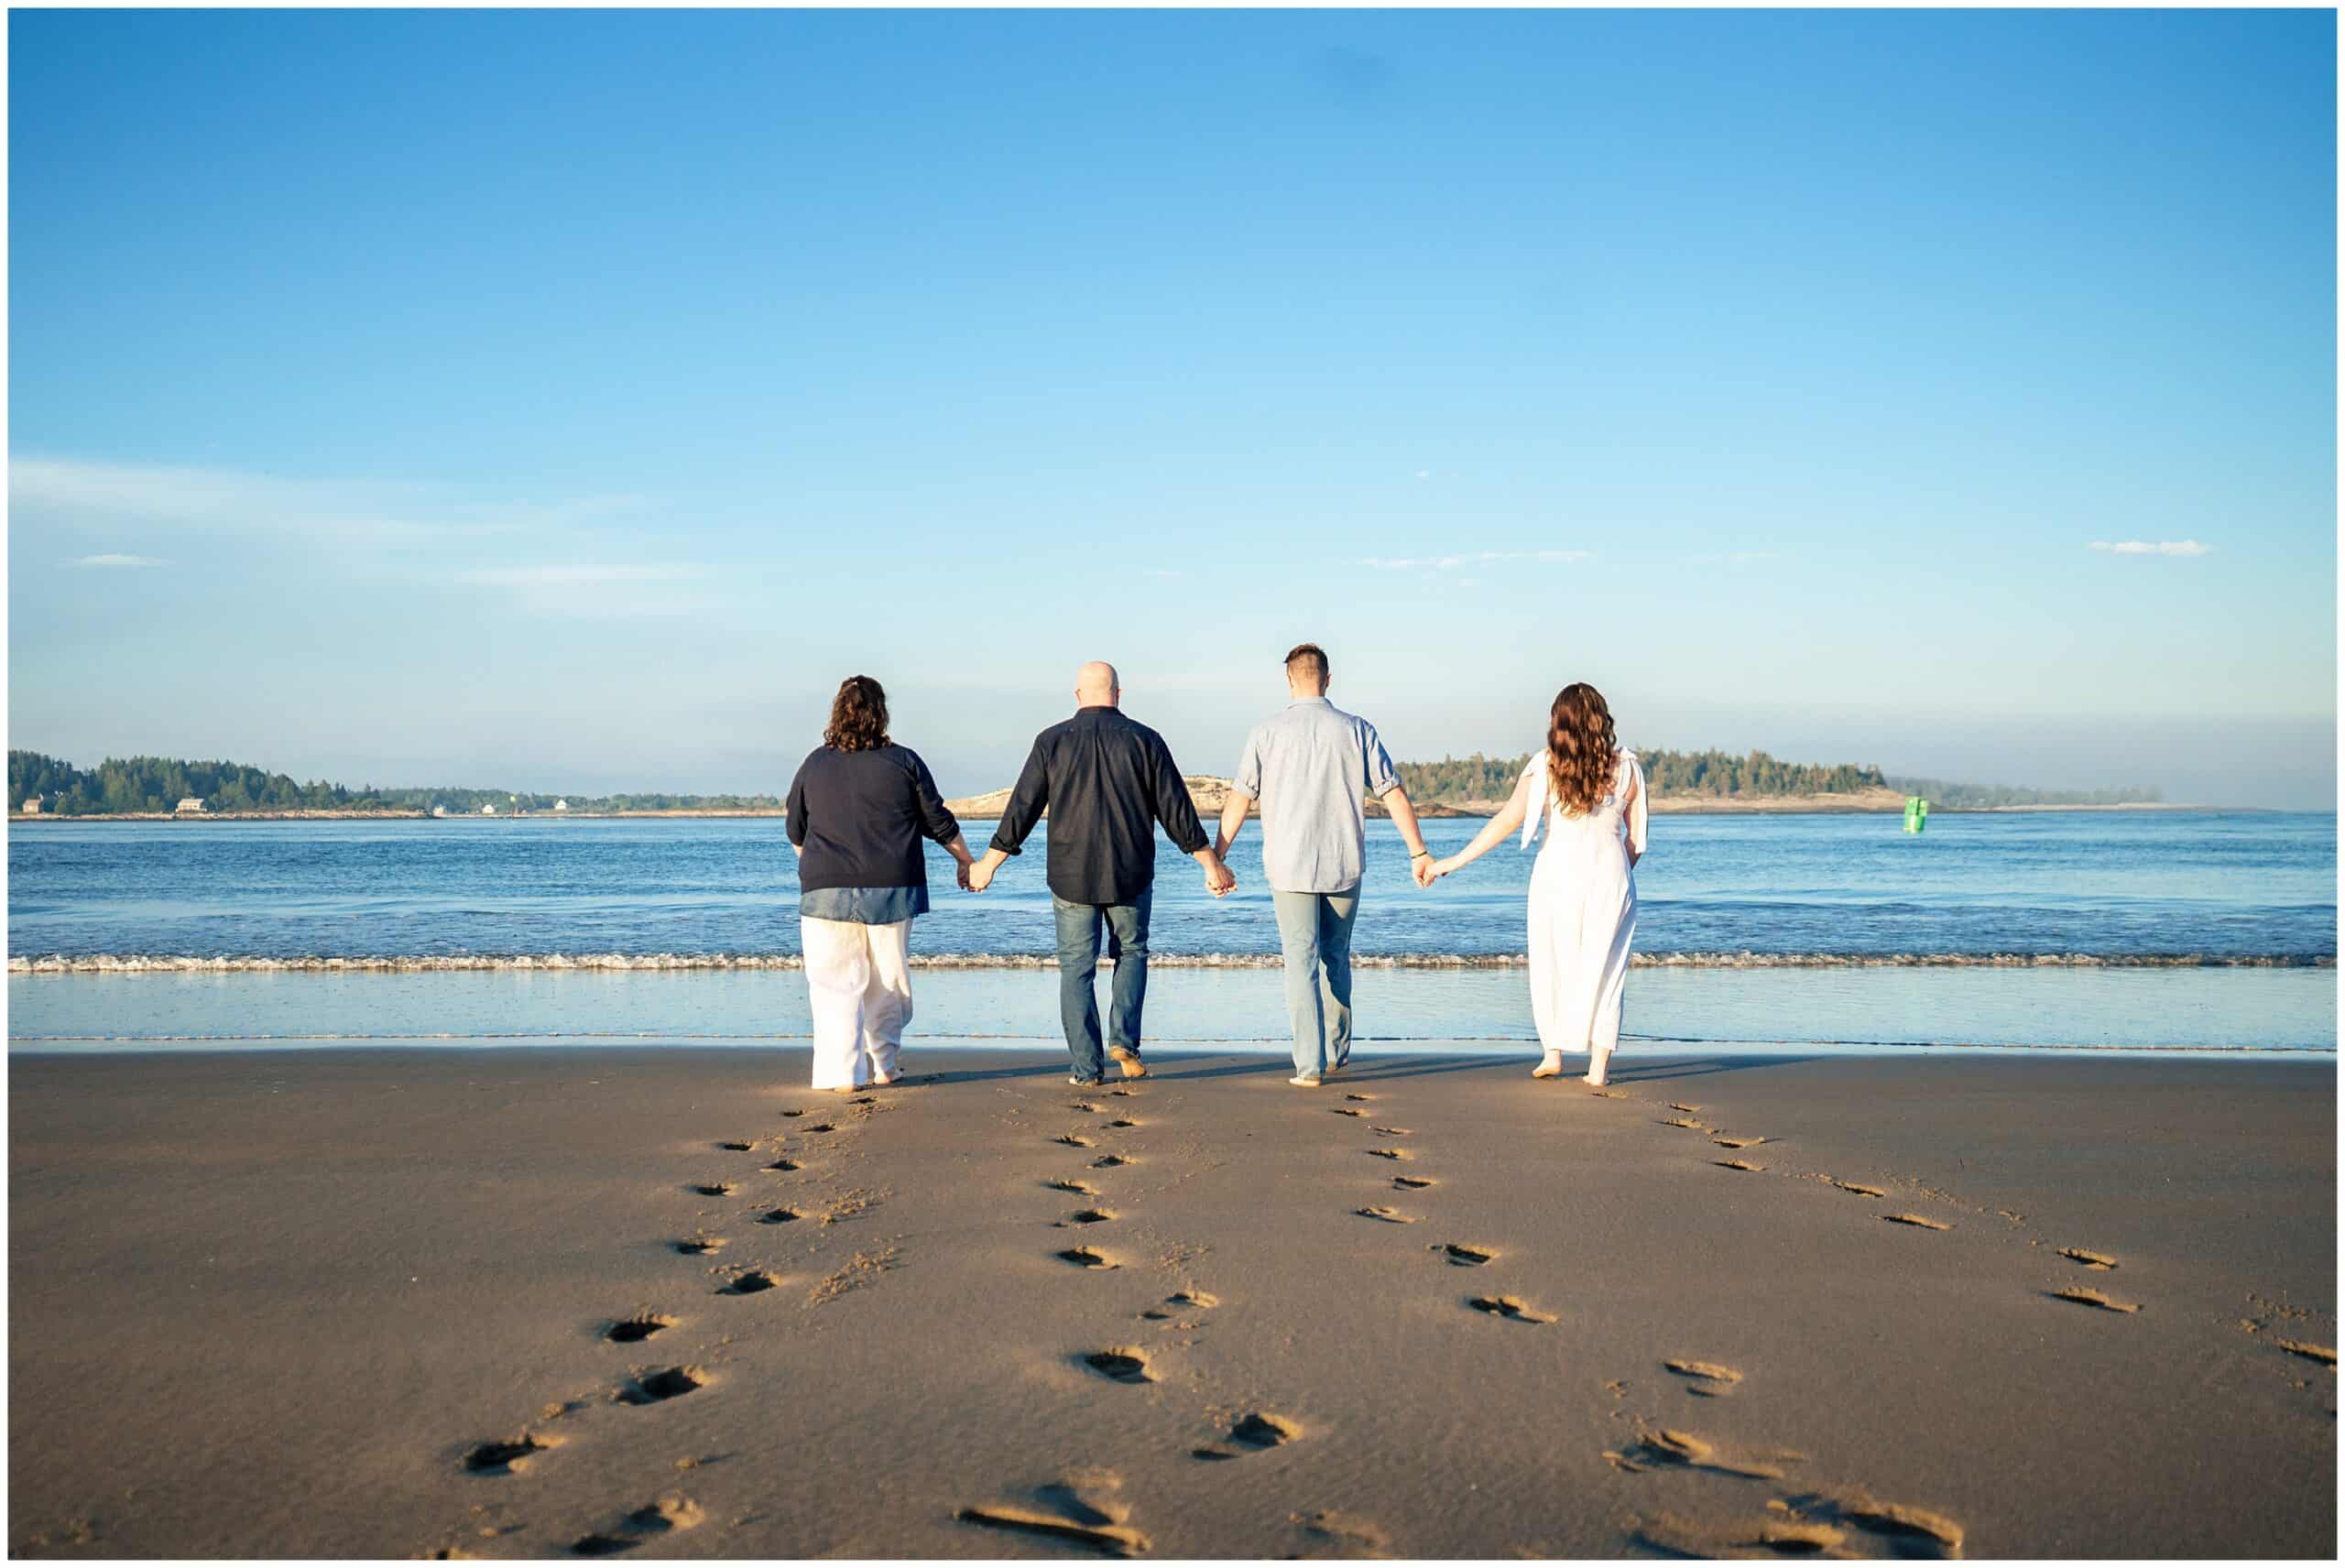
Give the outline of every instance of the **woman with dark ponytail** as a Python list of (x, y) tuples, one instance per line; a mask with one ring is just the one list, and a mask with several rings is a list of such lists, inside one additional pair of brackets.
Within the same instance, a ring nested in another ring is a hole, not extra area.
[(1544, 830), (1546, 837), (1532, 872), (1528, 906), (1528, 955), (1533, 1017), (1545, 1054), (1533, 1077), (1558, 1077), (1565, 1054), (1588, 1053), (1587, 1083), (1602, 1085), (1620, 1029), (1623, 992), (1636, 917), (1633, 867), (1647, 846), (1648, 801), (1644, 778), (1633, 754), (1619, 747), (1609, 708), (1594, 686), (1575, 682), (1559, 692), (1552, 705), (1545, 748), (1532, 756), (1506, 807), (1458, 855), (1435, 863), (1421, 878), (1427, 883), (1476, 859), (1521, 827), (1525, 848)]

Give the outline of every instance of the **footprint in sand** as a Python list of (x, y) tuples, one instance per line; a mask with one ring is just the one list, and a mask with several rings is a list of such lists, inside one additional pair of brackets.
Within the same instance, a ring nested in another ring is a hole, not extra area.
[(1107, 1154), (1090, 1162), (1090, 1169), (1113, 1169), (1131, 1164), (1135, 1162), (1130, 1157), (1110, 1154)]
[(1695, 1433), (1678, 1429), (1640, 1429), (1638, 1444), (1624, 1454), (1608, 1450), (1603, 1456), (1618, 1469), (1634, 1473), (1655, 1467), (1688, 1468), (1757, 1479), (1775, 1479), (1783, 1476), (1785, 1466), (1804, 1460), (1806, 1455), (1793, 1450), (1731, 1451)]
[(1106, 1124), (1108, 1128), (1118, 1130), (1127, 1130), (1135, 1128), (1141, 1125), (1136, 1121), (1129, 1118), (1118, 1118)]
[(1097, 1195), (1097, 1190), (1089, 1183), (1076, 1180), (1054, 1180), (1041, 1184), (1048, 1190), (1086, 1195)]
[(1086, 1114), (1097, 1114), (1101, 1108), (1096, 1105), (1082, 1101), (1069, 1102), (1069, 1108)]
[(1861, 1183), (1831, 1179), (1831, 1184), (1839, 1190), (1859, 1195), (1876, 1198), (1886, 1195), (1885, 1190)]
[(1367, 1206), (1353, 1211), (1359, 1216), (1393, 1224), (1416, 1224), (1415, 1216), (1403, 1214), (1393, 1209), (1382, 1206)]
[(1764, 1166), (1739, 1160), (1718, 1160), (1711, 1162), (1719, 1168), (1746, 1172), (1760, 1172), (1765, 1170)]
[(2105, 1312), (2125, 1314), (2137, 1313), (2141, 1309), (2140, 1303), (2130, 1303), (2116, 1300), (2096, 1290), (2082, 1288), (2066, 1288), (2061, 1290), (2044, 1292), (2049, 1298), (2086, 1306)]
[(1060, 1260), (1082, 1269), (1105, 1270), (1115, 1269), (1118, 1266), (1102, 1254), (1089, 1247), (1075, 1247), (1059, 1251), (1053, 1255)]
[(758, 1216), (757, 1223), (764, 1225), (780, 1225), (794, 1222), (802, 1217), (799, 1212), (785, 1206), (769, 1211)]
[(1671, 1359), (1663, 1362), (1666, 1369), (1686, 1380), (1686, 1392), (1700, 1397), (1724, 1397), (1744, 1379), (1740, 1371), (1721, 1364), (1694, 1359)]
[(1434, 1179), (1404, 1176), (1397, 1176), (1392, 1179), (1392, 1188), (1401, 1191), (1419, 1191), (1435, 1184)]
[(747, 1152), (753, 1148), (752, 1144), (743, 1141), (724, 1141), (715, 1145), (720, 1150), (731, 1152)]
[(603, 1333), (602, 1337), (612, 1343), (633, 1344), (647, 1340), (667, 1328), (673, 1326), (676, 1320), (664, 1314), (639, 1313), (630, 1318), (610, 1324)]
[(703, 1236), (679, 1239), (671, 1244), (676, 1253), (686, 1256), (704, 1256), (722, 1249), (726, 1244), (725, 1238)]
[(731, 1296), (744, 1296), (761, 1293), (776, 1287), (780, 1283), (779, 1279), (761, 1270), (748, 1269), (734, 1275), (725, 1285), (720, 1288), (717, 1293)]
[(1083, 1225), (1109, 1222), (1118, 1217), (1112, 1212), (1093, 1208), (1078, 1211), (1069, 1216), (1069, 1223)]
[(785, 1173), (795, 1171), (802, 1168), (798, 1163), (786, 1158), (781, 1158), (763, 1167), (768, 1171)]
[(1886, 1223), (1942, 1232), (1949, 1230), (1954, 1227), (1949, 1224), (1920, 1215), (1906, 1214), (1881, 1215)]
[(795, 1118), (802, 1117), (807, 1113), (802, 1109), (784, 1109), (778, 1114), (784, 1118)]
[(1404, 1127), (1385, 1126), (1374, 1126), (1369, 1130), (1380, 1135), (1390, 1137), (1403, 1137), (1412, 1135), (1412, 1129)]
[(1330, 1107), (1331, 1113), (1343, 1116), (1358, 1118), (1366, 1116), (1368, 1113), (1360, 1109), (1343, 1106)]
[(1219, 1298), (1212, 1293), (1199, 1290), (1184, 1290), (1166, 1297), (1166, 1303), (1192, 1310), (1207, 1310), (1220, 1305)]
[(1959, 1524), (1935, 1511), (1859, 1497), (1843, 1500), (1812, 1496), (1769, 1501), (1764, 1519), (1719, 1526), (1686, 1520), (1669, 1514), (1639, 1522), (1632, 1538), (1637, 1543), (1669, 1555), (1706, 1558), (1823, 1558), (1959, 1559), (1965, 1532)]
[(1738, 1150), (1764, 1144), (1773, 1140), (1765, 1137), (1730, 1137), (1718, 1136), (1711, 1138), (1715, 1145), (1729, 1149)]
[(660, 1403), (685, 1395), (705, 1386), (705, 1377), (699, 1368), (676, 1366), (636, 1377), (614, 1394), (617, 1401), (633, 1406), (644, 1406)]
[(1112, 1381), (1128, 1385), (1146, 1384), (1157, 1380), (1149, 1369), (1147, 1352), (1132, 1347), (1116, 1347), (1111, 1349), (1077, 1356), (1074, 1359), (1091, 1371)]
[(2307, 1342), (2285, 1339), (2272, 1341), (2279, 1348), (2295, 1356), (2325, 1364), (2334, 1372), (2338, 1365), (2338, 1353), (2335, 1348)]
[(1534, 1309), (1522, 1300), (1511, 1296), (1471, 1297), (1467, 1303), (1476, 1312), (1513, 1321), (1534, 1324), (1549, 1324), (1557, 1321), (1555, 1316)]
[(736, 1189), (736, 1184), (725, 1182), (689, 1184), (686, 1190), (696, 1195), (707, 1197), (722, 1197), (731, 1195)]
[(1624, 1092), (1604, 1088), (1592, 1088), (1587, 1092), (1594, 1096), (1610, 1099), (1623, 1099), (1629, 1097)]
[(1709, 1130), (1703, 1123), (1688, 1118), (1663, 1118), (1658, 1125), (1690, 1130)]
[(1108, 1556), (1128, 1557), (1149, 1550), (1149, 1540), (1125, 1523), (1129, 1511), (1100, 1495), (1121, 1485), (1113, 1475), (1096, 1474), (1076, 1480), (1036, 1488), (1034, 1496), (1048, 1510), (1012, 1505), (962, 1508), (954, 1515), (958, 1521), (984, 1528), (1081, 1545)]
[(1091, 1141), (1077, 1135), (1069, 1134), (1054, 1138), (1051, 1141), (1063, 1146), (1082, 1149), (1093, 1147)]
[(2058, 1255), (2076, 1262), (2092, 1271), (2114, 1271), (2119, 1266), (2115, 1259), (2086, 1249), (2074, 1247), (2058, 1248)]
[(1842, 1526), (1880, 1540), (1876, 1549), (1881, 1555), (1901, 1558), (1949, 1559), (1961, 1557), (1966, 1532), (1960, 1523), (1936, 1510), (1880, 1500), (1862, 1491), (1841, 1497), (1813, 1494), (1769, 1502), (1769, 1512), (1786, 1526), (1830, 1529)]
[(1686, 1115), (1697, 1115), (1703, 1108), (1696, 1105), (1671, 1102), (1666, 1107)]
[(1428, 1250), (1443, 1254), (1451, 1265), (1460, 1267), (1480, 1267), (1492, 1262), (1497, 1255), (1494, 1249), (1462, 1244), (1436, 1244), (1429, 1247)]
[(1303, 1436), (1302, 1426), (1288, 1418), (1272, 1413), (1258, 1411), (1240, 1416), (1232, 1425), (1224, 1441), (1242, 1451), (1235, 1454), (1223, 1447), (1206, 1447), (1192, 1450), (1193, 1458), (1210, 1461), (1223, 1461), (1241, 1457), (1243, 1453), (1260, 1453), (1288, 1443)]
[(482, 1443), (468, 1450), (463, 1457), (463, 1469), (475, 1475), (504, 1475), (526, 1469), (533, 1457), (558, 1445), (561, 1439), (541, 1437), (524, 1431), (512, 1439)]
[(589, 1557), (614, 1555), (671, 1532), (696, 1528), (706, 1516), (698, 1504), (679, 1496), (662, 1498), (629, 1512), (610, 1530), (580, 1538), (568, 1548), (573, 1555)]
[(1396, 1149), (1378, 1149), (1365, 1151), (1372, 1157), (1393, 1160), (1409, 1160), (1414, 1157), (1406, 1150)]
[(1336, 1550), (1341, 1556), (1379, 1558), (1390, 1543), (1384, 1531), (1372, 1522), (1325, 1509), (1309, 1515), (1291, 1514), (1289, 1522), (1299, 1525), (1306, 1535)]

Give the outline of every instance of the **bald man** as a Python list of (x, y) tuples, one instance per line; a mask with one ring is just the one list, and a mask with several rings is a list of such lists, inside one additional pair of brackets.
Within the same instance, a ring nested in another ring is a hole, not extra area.
[[(1112, 665), (1094, 660), (1077, 672), (1075, 714), (1039, 734), (986, 855), (970, 868), (970, 887), (982, 893), (1004, 860), (1016, 854), (1048, 808), (1047, 875), (1055, 915), (1063, 1026), (1073, 1062), (1073, 1084), (1100, 1083), (1111, 1057), (1128, 1079), (1146, 1075), (1140, 1052), (1157, 827), (1204, 868), (1206, 887), (1220, 898), (1237, 883), (1200, 823), (1183, 780), (1161, 735), (1120, 712), (1120, 681)], [(1105, 1057), (1095, 986), (1102, 923), (1114, 972)]]

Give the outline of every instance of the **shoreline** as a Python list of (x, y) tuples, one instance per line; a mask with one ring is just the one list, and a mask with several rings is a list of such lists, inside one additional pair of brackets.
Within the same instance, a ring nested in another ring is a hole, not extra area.
[[(9, 824), (239, 822), (258, 822), (404, 821), (505, 824), (521, 821), (722, 820), (783, 820), (787, 813), (779, 810), (575, 811), (485, 815), (468, 813), (433, 817), (427, 811), (400, 810), (378, 811), (209, 811), (202, 813), (9, 814)], [(1845, 803), (1805, 798), (1743, 800), (1656, 797), (1650, 807), (1654, 815), (1900, 815), (1903, 806)], [(2124, 802), (1956, 807), (1932, 805), (1932, 816), (2047, 812), (2219, 811), (2286, 814), (2287, 808), (2223, 807), (2178, 802)], [(1454, 806), (1437, 802), (1418, 809), (1421, 819), (1488, 820), (1505, 803), (1475, 801)], [(998, 822), (999, 808), (962, 809), (948, 802), (958, 819), (969, 822)], [(1372, 819), (1387, 820), (1380, 808), (1369, 813)]]
[[(804, 1050), (351, 1051), (21, 1057), (12, 1064), (10, 1547), (27, 1556), (558, 1556), (631, 1543), (649, 1555), (812, 1557), (1732, 1555), (1761, 1539), (1869, 1556), (2333, 1556), (2336, 1525), (2335, 1064), (1623, 1052), (1603, 1094), (1479, 1054), (1362, 1054), (1327, 1091), (1292, 1090), (1275, 1058), (1152, 1051), (1150, 1079), (1070, 1091), (1063, 1048), (987, 1053), (916, 1047), (904, 1085), (851, 1098), (808, 1092)], [(202, 1410), (168, 1443), (152, 1440), (157, 1410)]]

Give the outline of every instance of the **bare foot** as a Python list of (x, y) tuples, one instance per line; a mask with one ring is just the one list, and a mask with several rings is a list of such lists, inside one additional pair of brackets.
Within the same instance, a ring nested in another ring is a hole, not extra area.
[(1541, 1064), (1533, 1070), (1532, 1075), (1538, 1079), (1554, 1078), (1561, 1075), (1563, 1069), (1561, 1053), (1557, 1051), (1546, 1051)]
[(1592, 1055), (1588, 1071), (1584, 1081), (1591, 1086), (1599, 1087), (1606, 1085), (1609, 1052)]

